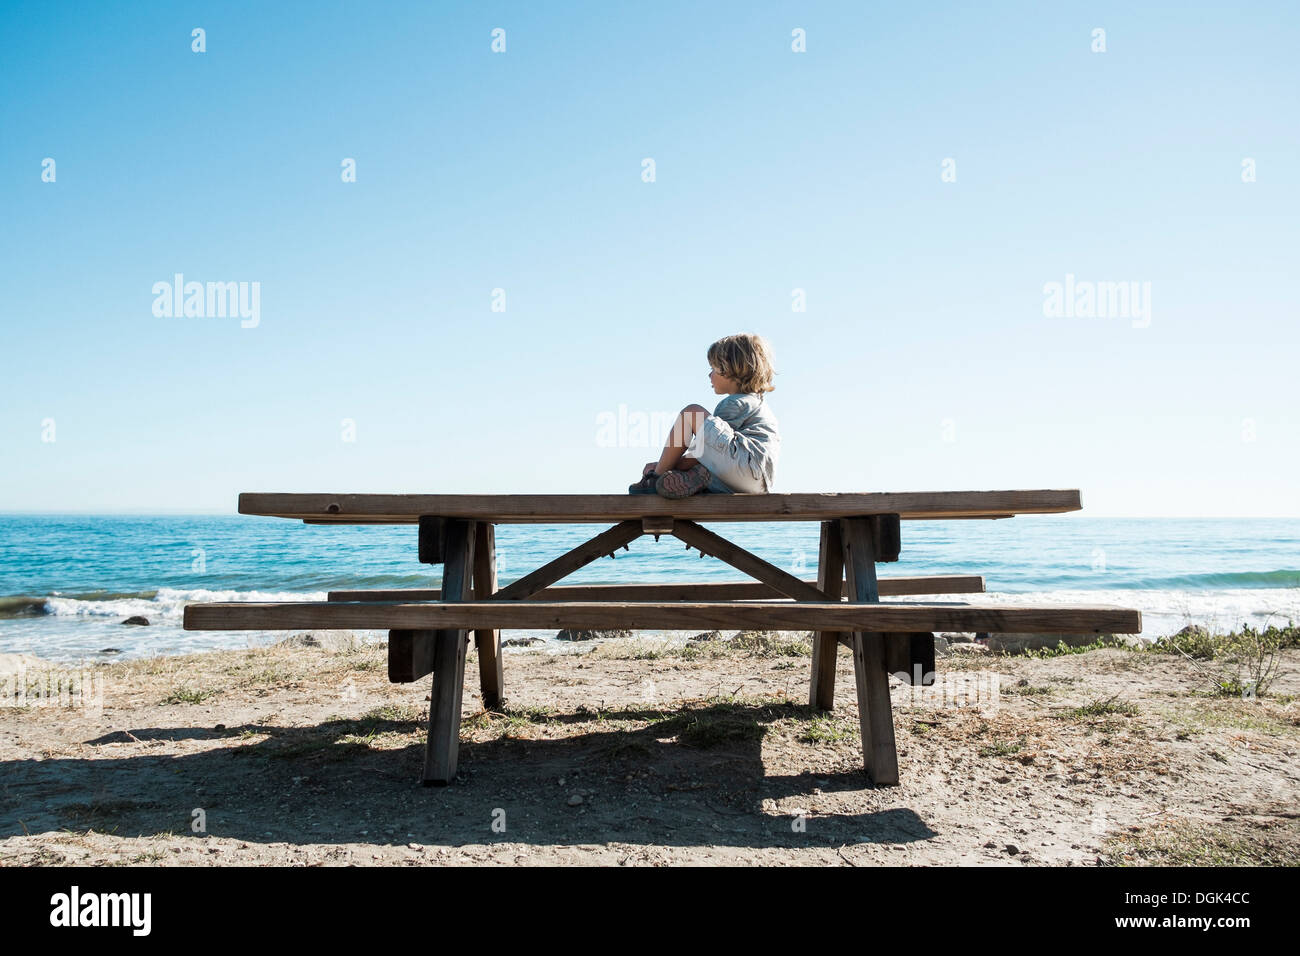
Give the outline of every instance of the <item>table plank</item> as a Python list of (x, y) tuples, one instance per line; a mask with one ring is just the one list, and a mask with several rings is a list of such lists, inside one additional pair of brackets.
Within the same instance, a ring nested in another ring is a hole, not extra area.
[(615, 522), (652, 517), (675, 517), (700, 521), (818, 521), (865, 515), (896, 514), (907, 520), (974, 518), (1004, 518), (1019, 514), (1065, 513), (1082, 509), (1078, 489), (1057, 490), (1035, 490), (755, 494), (702, 494), (674, 501), (654, 495), (603, 494), (533, 495), (348, 494), (318, 493), (242, 493), (239, 497), (240, 514), (283, 517), (316, 523), (413, 524), (426, 515), (507, 523), (556, 523)]

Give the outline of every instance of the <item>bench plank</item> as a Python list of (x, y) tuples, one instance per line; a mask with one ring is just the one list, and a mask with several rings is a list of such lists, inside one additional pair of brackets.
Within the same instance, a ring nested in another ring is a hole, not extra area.
[(241, 603), (191, 604), (184, 609), (184, 628), (191, 630), (381, 629), (399, 628), (600, 629), (616, 628), (681, 630), (712, 629), (817, 630), (887, 632), (951, 631), (967, 632), (1136, 634), (1141, 632), (1140, 611), (1104, 605), (1053, 606), (974, 605), (958, 602), (895, 602), (866, 605), (849, 603), (770, 601), (735, 602), (583, 602), (534, 600), (424, 603), (377, 602)]
[(286, 517), (316, 522), (369, 523), (417, 523), (421, 516), (455, 517), (502, 523), (616, 522), (647, 517), (673, 517), (702, 521), (741, 521), (827, 520), (864, 515), (897, 514), (908, 520), (951, 518), (999, 518), (1032, 513), (1060, 513), (1081, 510), (1080, 492), (1076, 489), (982, 491), (756, 494), (704, 494), (676, 500), (647, 495), (605, 494), (573, 495), (298, 494), (245, 492), (238, 497), (240, 514)]
[[(634, 584), (555, 585), (529, 595), (528, 600), (621, 601), (708, 601), (769, 599), (783, 596), (778, 590), (760, 581), (729, 582)], [(936, 575), (877, 579), (880, 596), (978, 593), (985, 592), (984, 577), (979, 575)], [(441, 590), (436, 589), (379, 589), (328, 591), (328, 601), (386, 601), (411, 602), (440, 600)], [(817, 587), (819, 582), (804, 580), (806, 584)]]

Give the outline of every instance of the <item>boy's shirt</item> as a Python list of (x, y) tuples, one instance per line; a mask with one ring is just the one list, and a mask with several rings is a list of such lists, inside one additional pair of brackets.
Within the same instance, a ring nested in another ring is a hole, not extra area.
[(780, 439), (778, 421), (761, 393), (736, 393), (724, 397), (715, 408), (714, 415), (723, 421), (734, 434), (730, 442), (735, 450), (747, 452), (750, 468), (756, 481), (762, 481), (770, 493), (774, 485), (774, 474), (779, 452)]

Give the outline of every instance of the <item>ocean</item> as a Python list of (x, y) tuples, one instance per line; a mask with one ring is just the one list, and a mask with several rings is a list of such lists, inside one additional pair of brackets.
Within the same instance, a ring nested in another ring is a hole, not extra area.
[[(330, 589), (437, 587), (441, 568), (418, 564), (414, 526), (311, 526), (276, 518), (237, 516), (140, 516), (0, 515), (0, 653), (26, 653), (65, 663), (265, 645), (285, 637), (285, 632), (186, 632), (180, 628), (183, 606), (194, 601), (322, 601)], [(1191, 622), (1219, 629), (1300, 621), (1300, 519), (1172, 518), (1102, 518), (1079, 515), (1022, 515), (1008, 520), (903, 521), (901, 560), (877, 567), (879, 575), (983, 574), (988, 593), (960, 598), (980, 602), (1115, 604), (1142, 610), (1144, 639), (1171, 634)], [(567, 578), (564, 583), (746, 580), (743, 574), (670, 538), (644, 536), (612, 559), (605, 557)], [(815, 523), (732, 524), (713, 521), (705, 525), (797, 576), (815, 579), (819, 532)], [(603, 529), (596, 525), (497, 525), (499, 584), (505, 585)], [(534, 636), (557, 648), (554, 632), (509, 631), (505, 637)], [(121, 624), (135, 614), (149, 619), (149, 627)]]

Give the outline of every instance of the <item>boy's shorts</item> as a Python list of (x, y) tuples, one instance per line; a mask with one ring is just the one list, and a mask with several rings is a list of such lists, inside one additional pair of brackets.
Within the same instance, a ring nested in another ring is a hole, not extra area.
[(696, 459), (713, 475), (705, 493), (766, 493), (762, 480), (754, 478), (749, 454), (733, 441), (735, 433), (731, 426), (717, 416), (709, 415), (684, 451), (686, 455)]

